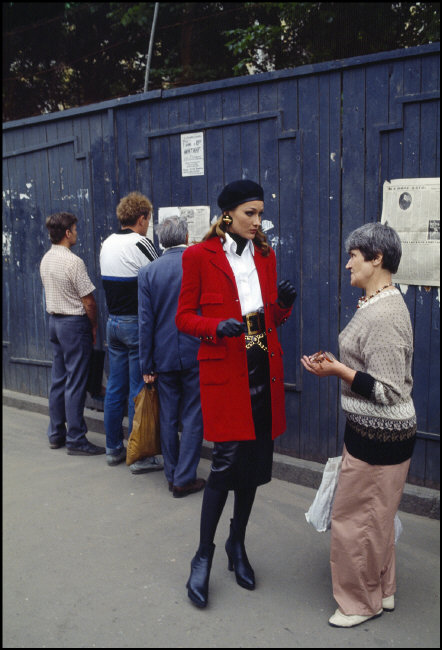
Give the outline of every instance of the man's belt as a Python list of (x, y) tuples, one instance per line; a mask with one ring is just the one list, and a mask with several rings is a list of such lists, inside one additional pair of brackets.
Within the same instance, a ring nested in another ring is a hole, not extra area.
[(243, 320), (246, 325), (247, 330), (246, 335), (256, 335), (265, 332), (265, 326), (264, 311), (254, 311), (256, 312), (251, 312), (243, 316)]

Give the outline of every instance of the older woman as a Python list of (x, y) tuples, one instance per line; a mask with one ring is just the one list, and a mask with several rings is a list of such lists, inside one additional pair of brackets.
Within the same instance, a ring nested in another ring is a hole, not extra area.
[(303, 356), (301, 362), (308, 371), (320, 377), (336, 376), (342, 380), (342, 405), (346, 418), (342, 467), (332, 512), (330, 557), (334, 597), (339, 606), (329, 620), (329, 624), (336, 627), (352, 627), (394, 609), (395, 575), (394, 519), (402, 494), (415, 442), (416, 420), (412, 396), (412, 368), (413, 337), (409, 313), (399, 290), (392, 285), (392, 275), (397, 271), (401, 256), (401, 244), (397, 233), (389, 226), (378, 223), (369, 223), (351, 232), (345, 244), (350, 257), (346, 267), (351, 272), (351, 285), (363, 289), (366, 293), (358, 302), (356, 313), (339, 336), (340, 362), (327, 354)]
[(228, 568), (235, 571), (236, 581), (241, 587), (251, 590), (255, 589), (255, 576), (246, 554), (244, 543), (246, 528), (258, 486), (271, 480), (273, 448), (273, 440), (285, 431), (284, 393), (282, 355), (276, 329), (289, 316), (296, 292), (288, 281), (276, 283), (276, 258), (260, 226), (264, 205), (264, 188), (250, 180), (239, 180), (228, 184), (217, 198), (222, 214), (206, 235), (202, 242), (187, 249), (183, 255), (183, 278), (176, 319), (177, 329), (201, 339), (199, 354), (201, 401), (205, 439), (214, 442), (211, 471), (205, 488), (201, 513), (200, 542), (197, 552), (191, 563), (191, 574), (187, 584), (189, 599), (200, 608), (207, 605), (209, 576), (215, 546), (213, 542), (217, 526), (230, 489), (235, 495), (233, 518), (225, 548), (228, 558)]

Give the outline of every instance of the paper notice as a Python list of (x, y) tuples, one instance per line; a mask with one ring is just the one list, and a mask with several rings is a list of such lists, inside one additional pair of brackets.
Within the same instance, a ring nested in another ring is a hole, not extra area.
[(398, 284), (405, 284), (423, 286), (440, 286), (440, 178), (418, 178), (416, 179), (396, 179), (384, 182), (383, 189), (383, 206), (381, 222), (390, 226), (398, 232), (402, 245), (402, 257), (397, 274), (393, 276), (393, 281)]
[(191, 133), (181, 134), (181, 153), (182, 175), (183, 177), (204, 175), (204, 132), (199, 132), (197, 133)]
[(204, 236), (210, 228), (210, 206), (182, 206), (180, 207), (165, 207), (159, 208), (158, 215), (158, 222), (160, 223), (166, 218), (172, 216), (179, 216), (187, 218), (189, 237), (189, 244), (201, 241)]

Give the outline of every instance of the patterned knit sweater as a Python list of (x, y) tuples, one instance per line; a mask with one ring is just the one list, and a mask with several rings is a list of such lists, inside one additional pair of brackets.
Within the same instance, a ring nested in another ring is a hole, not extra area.
[(380, 293), (363, 304), (339, 336), (340, 361), (357, 372), (351, 387), (346, 382), (342, 382), (341, 401), (347, 419), (344, 439), (348, 452), (355, 457), (374, 465), (398, 464), (411, 457), (415, 441), (416, 427), (416, 414), (411, 396), (412, 386), (411, 372), (413, 348), (413, 336), (409, 312), (398, 289), (394, 288)]

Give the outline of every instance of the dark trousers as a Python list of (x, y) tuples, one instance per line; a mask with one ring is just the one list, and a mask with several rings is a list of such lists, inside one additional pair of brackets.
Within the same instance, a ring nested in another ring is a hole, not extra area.
[(92, 351), (92, 332), (90, 322), (87, 316), (61, 316), (49, 315), (49, 331), (53, 354), (51, 385), (49, 396), (49, 411), (50, 421), (48, 429), (48, 435), (50, 442), (66, 441), (67, 448), (84, 445), (87, 427), (83, 416), (90, 359)]
[[(185, 370), (170, 372), (160, 372), (158, 378), (158, 388), (160, 411), (160, 429), (162, 453), (166, 478), (176, 486), (182, 487), (196, 479), (196, 473), (200, 458), (203, 435), (203, 427), (200, 398), (199, 371), (199, 365)], [(181, 421), (181, 438), (179, 439), (178, 432)]]

